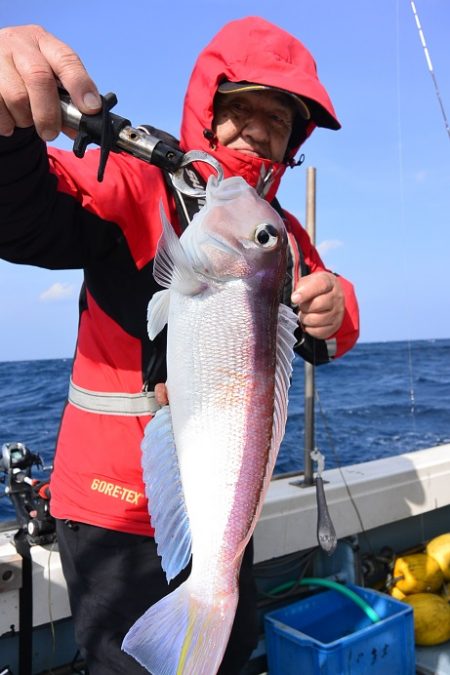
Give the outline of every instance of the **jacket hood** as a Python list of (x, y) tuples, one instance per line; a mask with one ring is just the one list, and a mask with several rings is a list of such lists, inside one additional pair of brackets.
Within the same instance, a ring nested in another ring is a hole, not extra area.
[[(251, 157), (218, 145), (211, 133), (213, 121), (213, 100), (219, 84), (225, 80), (236, 82), (244, 81), (276, 87), (298, 95), (304, 99), (311, 112), (311, 118), (297, 146), (291, 149), (291, 159), (317, 125), (339, 130), (340, 125), (328, 94), (318, 78), (315, 61), (303, 44), (289, 33), (259, 17), (247, 17), (226, 24), (216, 35), (200, 54), (194, 67), (185, 97), (180, 137), (183, 150), (200, 149), (213, 155), (223, 165), (225, 177), (239, 174), (269, 199), (274, 197), (286, 165), (259, 158)], [(196, 167), (205, 179), (212, 172), (207, 165), (199, 163)], [(261, 188), (261, 182), (265, 182), (265, 188)]]

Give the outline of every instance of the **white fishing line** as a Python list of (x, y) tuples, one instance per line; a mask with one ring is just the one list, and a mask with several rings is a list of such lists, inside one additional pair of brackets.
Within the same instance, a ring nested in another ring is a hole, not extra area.
[[(400, 218), (400, 226), (404, 234), (404, 242), (408, 241), (408, 229), (405, 214), (405, 183), (404, 178), (405, 174), (403, 142), (402, 107), (401, 92), (401, 72), (400, 65), (401, 61), (400, 48), (400, 21), (399, 2), (397, 1), (396, 32), (396, 43), (397, 47), (396, 56), (396, 81), (397, 103), (397, 128), (398, 150), (398, 187)], [(410, 335), (407, 339), (407, 356), (409, 397), (412, 428), (414, 433), (416, 430), (416, 416), (415, 403), (416, 399), (414, 383), (414, 372), (412, 354), (412, 339)], [(402, 254), (403, 272), (406, 285), (408, 282), (408, 271), (412, 268), (406, 256), (406, 247), (402, 247)], [(410, 315), (407, 319), (407, 323), (408, 333), (411, 330), (412, 320)]]

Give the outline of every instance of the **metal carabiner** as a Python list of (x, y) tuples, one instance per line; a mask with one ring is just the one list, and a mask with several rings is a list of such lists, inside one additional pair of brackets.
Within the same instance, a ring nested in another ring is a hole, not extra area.
[(188, 184), (185, 179), (184, 169), (189, 165), (196, 162), (202, 162), (207, 164), (213, 168), (217, 174), (217, 180), (220, 182), (223, 178), (223, 168), (219, 161), (211, 155), (204, 151), (198, 150), (192, 150), (185, 153), (178, 169), (172, 175), (172, 182), (175, 188), (184, 195), (197, 198), (205, 196), (205, 188), (193, 186)]

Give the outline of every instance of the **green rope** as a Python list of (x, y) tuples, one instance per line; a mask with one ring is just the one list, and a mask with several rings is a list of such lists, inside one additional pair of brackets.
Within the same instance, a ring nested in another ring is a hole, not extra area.
[(331, 580), (312, 577), (306, 577), (299, 581), (286, 582), (278, 586), (271, 590), (271, 593), (275, 594), (280, 593), (296, 585), (311, 586), (323, 586), (337, 591), (346, 596), (362, 609), (368, 617), (374, 624), (378, 622), (382, 619), (373, 608), (360, 596), (351, 589), (340, 583)]

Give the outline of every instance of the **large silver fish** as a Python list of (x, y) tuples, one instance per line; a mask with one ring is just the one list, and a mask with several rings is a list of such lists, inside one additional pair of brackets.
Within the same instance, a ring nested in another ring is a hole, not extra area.
[(214, 675), (219, 668), (228, 640), (238, 601), (238, 578), (243, 553), (258, 520), (285, 428), (296, 319), (293, 310), (279, 303), (286, 272), (287, 236), (281, 217), (241, 177), (219, 181), (209, 178), (206, 203), (179, 240), (163, 214), (163, 231), (155, 260), (154, 277), (166, 289), (152, 297), (148, 314), (149, 335), (152, 339), (168, 323), (167, 364), (167, 386), (170, 405), (162, 408), (148, 425), (142, 445), (144, 480), (159, 553), (168, 580), (173, 578), (186, 566), (192, 556), (192, 571), (187, 581), (152, 607), (130, 628), (122, 647), (154, 675)]

